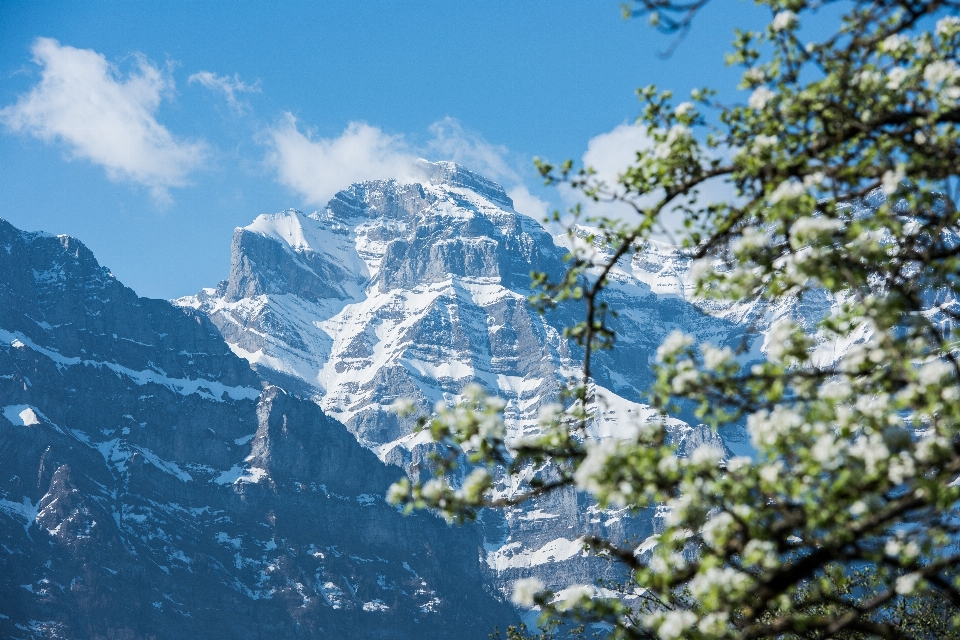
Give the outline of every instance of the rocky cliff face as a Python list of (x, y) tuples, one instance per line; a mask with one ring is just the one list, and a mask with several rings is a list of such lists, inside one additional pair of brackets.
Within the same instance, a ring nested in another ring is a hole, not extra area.
[[(358, 184), (336, 195), (324, 210), (308, 215), (293, 210), (261, 217), (235, 232), (231, 278), (178, 303), (208, 315), (236, 353), (249, 361), (263, 378), (312, 398), (382, 459), (417, 474), (429, 446), (388, 408), (398, 397), (410, 398), (427, 414), (437, 402), (456, 403), (465, 384), (476, 383), (504, 399), (511, 439), (534, 433), (540, 408), (554, 401), (560, 384), (579, 371), (581, 353), (562, 336), (562, 328), (574, 323), (580, 310), (573, 306), (542, 316), (528, 306), (531, 270), (560, 276), (567, 251), (536, 222), (517, 213), (501, 187), (452, 163), (424, 164), (421, 182), (378, 181)], [(717, 344), (735, 343), (743, 335), (735, 323), (703, 312), (683, 298), (690, 265), (675, 251), (659, 245), (620, 266), (613, 275), (607, 299), (622, 313), (616, 320), (617, 350), (600, 354), (594, 367), (597, 400), (590, 435), (595, 438), (625, 437), (636, 422), (652, 418), (653, 412), (639, 401), (651, 380), (650, 362), (664, 337), (677, 327)], [(653, 513), (637, 519), (598, 511), (587, 498), (571, 490), (523, 508), (484, 516), (486, 540), (482, 565), (492, 583), (505, 594), (514, 578), (535, 573), (555, 588), (617, 576), (606, 562), (583, 556), (580, 540), (587, 533), (642, 539), (651, 533)], [(674, 437), (722, 445), (714, 434), (673, 421)]]
[[(382, 500), (383, 493), (401, 470), (385, 465), (315, 404), (264, 382), (227, 345), (203, 312), (138, 297), (98, 264), (88, 249), (71, 237), (21, 232), (0, 219), (0, 560), (0, 636), (14, 638), (486, 637), (493, 625), (509, 623), (515, 613), (483, 589), (477, 559), (483, 548), (478, 528), (452, 528), (431, 515), (404, 517)], [(352, 280), (301, 257), (262, 241), (254, 278), (238, 283), (230, 295), (239, 300), (282, 291), (348, 301), (360, 291)], [(264, 318), (250, 327), (269, 328)]]

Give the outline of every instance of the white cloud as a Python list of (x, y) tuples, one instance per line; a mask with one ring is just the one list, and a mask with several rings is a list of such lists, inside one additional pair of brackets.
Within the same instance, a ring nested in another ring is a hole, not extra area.
[(433, 137), (427, 144), (426, 154), (441, 159), (456, 162), (475, 172), (495, 180), (515, 183), (520, 181), (518, 173), (511, 167), (508, 161), (510, 154), (508, 147), (489, 143), (476, 133), (465, 129), (458, 120), (448, 116), (430, 126), (429, 130)]
[[(582, 158), (582, 163), (595, 169), (597, 179), (603, 181), (608, 189), (623, 193), (622, 188), (617, 188), (618, 177), (637, 160), (637, 152), (652, 147), (649, 139), (642, 127), (626, 124), (622, 124), (608, 132), (597, 135), (588, 142), (587, 149)], [(568, 204), (580, 203), (587, 215), (602, 215), (630, 222), (638, 221), (639, 217), (633, 208), (623, 203), (613, 202), (593, 202), (583, 197), (580, 193), (568, 188), (560, 188), (561, 195)], [(698, 206), (713, 202), (728, 201), (734, 199), (734, 190), (729, 182), (721, 178), (706, 180), (699, 188)], [(660, 220), (662, 228), (655, 236), (661, 239), (675, 241), (683, 234), (682, 212), (669, 208), (662, 212)], [(641, 206), (654, 203), (655, 193), (634, 200)]]
[(547, 217), (550, 211), (550, 203), (532, 194), (525, 185), (519, 184), (508, 191), (507, 193), (514, 203), (514, 210), (541, 222)]
[(597, 172), (597, 177), (605, 182), (609, 186), (615, 186), (619, 175), (623, 173), (628, 167), (636, 162), (638, 151), (649, 148), (651, 144), (646, 132), (640, 127), (627, 124), (621, 124), (609, 132), (597, 135), (588, 142), (587, 149), (582, 158), (583, 163), (594, 168)]
[(262, 93), (259, 80), (252, 85), (245, 84), (236, 73), (232, 79), (228, 76), (220, 76), (208, 71), (200, 71), (187, 78), (190, 84), (197, 82), (210, 90), (223, 92), (230, 107), (240, 112), (248, 108), (249, 104), (237, 98), (237, 93)]
[[(490, 144), (477, 134), (464, 129), (456, 119), (446, 118), (431, 125), (429, 131), (431, 136), (421, 148), (413, 147), (404, 136), (387, 134), (377, 127), (361, 122), (350, 123), (340, 136), (332, 138), (316, 137), (310, 130), (302, 131), (294, 115), (287, 113), (279, 124), (266, 132), (265, 138), (270, 149), (266, 160), (276, 171), (278, 181), (299, 193), (304, 199), (305, 204), (322, 206), (338, 191), (356, 182), (378, 179), (416, 179), (419, 173), (416, 167), (417, 160), (422, 157), (434, 160), (452, 160), (484, 176), (512, 185), (519, 185), (519, 177), (508, 161), (510, 154), (508, 148)], [(530, 215), (537, 216), (547, 205), (533, 196), (523, 187), (519, 197), (525, 208), (532, 207)]]
[[(588, 141), (587, 148), (581, 159), (584, 166), (592, 167), (596, 172), (595, 180), (604, 182), (607, 190), (622, 192), (617, 186), (618, 176), (637, 160), (637, 151), (650, 147), (650, 142), (643, 128), (627, 124), (621, 124), (610, 131), (596, 136)], [(594, 202), (585, 198), (578, 192), (566, 187), (561, 187), (560, 194), (568, 204), (580, 203), (587, 214), (597, 216), (602, 215), (627, 221), (635, 221), (639, 219), (633, 208), (623, 203), (615, 202)]]
[(141, 56), (136, 56), (137, 69), (125, 78), (100, 54), (92, 50), (63, 46), (52, 38), (38, 38), (32, 48), (34, 62), (42, 67), (40, 82), (28, 93), (20, 96), (17, 102), (0, 110), (0, 119), (10, 130), (28, 133), (46, 142), (59, 141), (65, 144), (72, 157), (86, 159), (104, 167), (110, 179), (131, 181), (148, 187), (155, 198), (162, 201), (169, 198), (168, 188), (186, 185), (189, 173), (202, 165), (207, 156), (207, 146), (202, 142), (179, 141), (154, 118), (163, 96), (173, 89), (173, 81), (168, 75)]
[(288, 112), (280, 124), (267, 132), (270, 150), (267, 160), (275, 169), (280, 182), (298, 192), (308, 204), (322, 206), (338, 191), (355, 182), (377, 179), (402, 178), (414, 175), (417, 155), (411, 152), (402, 136), (390, 135), (366, 123), (351, 122), (339, 137), (330, 139), (316, 138), (309, 132), (301, 134), (294, 116)]

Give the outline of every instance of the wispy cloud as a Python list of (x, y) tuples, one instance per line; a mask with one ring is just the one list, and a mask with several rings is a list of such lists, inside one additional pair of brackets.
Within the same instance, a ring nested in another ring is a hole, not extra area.
[[(429, 127), (430, 139), (421, 147), (414, 147), (404, 135), (391, 135), (374, 126), (354, 121), (337, 137), (325, 138), (317, 136), (308, 129), (303, 129), (292, 114), (286, 113), (280, 123), (265, 132), (268, 149), (267, 161), (275, 171), (279, 182), (299, 193), (306, 204), (323, 206), (336, 192), (355, 182), (378, 179), (411, 179), (417, 176), (416, 162), (420, 158), (455, 161), (476, 172), (504, 183), (509, 188), (520, 183), (518, 173), (511, 167), (509, 151), (504, 147), (490, 144), (477, 134), (466, 129), (455, 119), (445, 118)], [(541, 210), (531, 194), (524, 202)]]
[(451, 160), (487, 177), (502, 182), (515, 183), (520, 180), (518, 173), (510, 164), (511, 153), (507, 147), (490, 143), (477, 133), (464, 128), (459, 121), (448, 116), (428, 127), (432, 137), (427, 144), (424, 154), (436, 159)]
[(515, 211), (528, 216), (541, 223), (548, 215), (551, 209), (550, 203), (532, 194), (526, 186), (522, 184), (518, 184), (507, 192), (509, 197), (513, 200)]
[(205, 142), (179, 140), (154, 118), (162, 97), (172, 91), (174, 84), (169, 75), (142, 56), (136, 56), (136, 69), (125, 77), (97, 51), (66, 46), (51, 38), (38, 38), (32, 47), (33, 61), (42, 68), (40, 82), (13, 104), (0, 110), (0, 119), (10, 130), (27, 133), (47, 142), (59, 141), (64, 144), (71, 157), (85, 159), (104, 167), (109, 178), (116, 181), (125, 180), (146, 186), (157, 201), (169, 200), (169, 188), (185, 185), (191, 172), (203, 165), (209, 153)]
[(238, 112), (246, 111), (249, 107), (249, 103), (238, 98), (236, 94), (249, 93), (261, 93), (262, 91), (259, 80), (251, 85), (244, 82), (240, 79), (239, 74), (235, 74), (233, 78), (226, 76), (220, 76), (208, 71), (200, 71), (191, 75), (188, 79), (189, 84), (198, 83), (210, 90), (223, 92), (229, 106)]
[(410, 149), (402, 136), (386, 134), (379, 128), (360, 122), (350, 123), (340, 136), (333, 138), (316, 137), (311, 131), (301, 132), (295, 117), (287, 112), (281, 123), (267, 131), (266, 137), (270, 148), (266, 161), (276, 170), (278, 182), (298, 192), (309, 205), (323, 205), (338, 191), (355, 182), (377, 179), (400, 178), (414, 175), (417, 156)]

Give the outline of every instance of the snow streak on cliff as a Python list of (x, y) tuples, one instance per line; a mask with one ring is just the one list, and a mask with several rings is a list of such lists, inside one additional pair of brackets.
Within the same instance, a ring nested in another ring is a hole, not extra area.
[[(542, 316), (528, 305), (531, 270), (561, 275), (567, 251), (538, 222), (517, 213), (502, 187), (453, 163), (423, 163), (420, 182), (377, 181), (357, 184), (337, 194), (323, 210), (307, 215), (295, 210), (262, 216), (234, 233), (231, 278), (178, 303), (205, 312), (218, 327), (234, 352), (250, 361), (263, 378), (315, 399), (328, 414), (337, 418), (382, 459), (416, 474), (429, 448), (424, 439), (388, 409), (397, 398), (410, 398), (427, 414), (437, 402), (456, 403), (465, 384), (476, 383), (505, 400), (510, 439), (535, 433), (540, 409), (555, 401), (560, 385), (579, 372), (581, 353), (562, 336), (563, 327), (572, 324), (581, 310), (571, 305)], [(640, 399), (652, 376), (650, 365), (657, 348), (668, 333), (678, 328), (720, 345), (738, 339), (735, 324), (702, 312), (683, 297), (689, 281), (689, 262), (668, 246), (656, 246), (617, 269), (606, 297), (619, 311), (617, 350), (600, 354), (594, 367), (596, 415), (589, 432), (593, 438), (628, 437), (637, 424), (655, 415)], [(599, 513), (583, 495), (570, 491), (526, 508), (507, 511), (505, 518), (487, 513), (488, 537), (485, 563), (501, 588), (532, 568), (557, 587), (607, 573), (605, 562), (582, 557), (579, 540), (587, 532), (621, 537), (650, 534), (652, 516), (638, 519)], [(675, 439), (700, 442), (716, 436), (673, 420)]]

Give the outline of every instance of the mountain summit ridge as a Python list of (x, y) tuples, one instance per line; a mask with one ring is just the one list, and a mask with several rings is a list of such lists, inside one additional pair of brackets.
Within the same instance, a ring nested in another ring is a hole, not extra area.
[[(456, 403), (465, 384), (476, 383), (505, 400), (509, 440), (538, 432), (540, 411), (555, 401), (560, 386), (580, 371), (581, 350), (564, 337), (563, 328), (576, 322), (578, 310), (568, 305), (541, 315), (528, 304), (531, 271), (545, 272), (557, 279), (563, 272), (567, 250), (536, 221), (515, 211), (501, 187), (451, 163), (441, 163), (421, 182), (381, 180), (355, 184), (335, 195), (324, 209), (307, 215), (294, 210), (259, 218), (235, 231), (231, 276), (227, 283), (176, 302), (207, 314), (237, 354), (247, 359), (263, 378), (312, 398), (381, 458), (415, 476), (424, 468), (432, 447), (424, 433), (414, 432), (412, 420), (399, 420), (389, 406), (400, 398), (412, 399), (421, 413), (429, 414), (437, 402)], [(656, 418), (655, 411), (638, 401), (652, 378), (650, 364), (665, 335), (679, 327), (706, 339), (731, 340), (731, 322), (709, 316), (685, 300), (675, 281), (689, 266), (662, 246), (663, 265), (635, 259), (612, 273), (607, 297), (624, 311), (616, 320), (618, 350), (597, 354), (594, 366), (597, 404), (588, 435), (598, 439), (631, 437), (636, 423)], [(599, 514), (588, 498), (571, 490), (523, 509), (485, 515), (487, 538), (482, 564), (500, 593), (508, 594), (511, 580), (534, 571), (551, 586), (561, 588), (601, 576), (613, 577), (605, 561), (582, 556), (578, 540), (591, 533), (624, 538), (651, 534), (653, 514), (637, 519)], [(722, 444), (715, 434), (672, 420), (675, 441)], [(352, 274), (352, 281), (329, 282), (326, 289), (296, 287), (319, 273)], [(262, 283), (251, 296), (230, 296), (254, 280)]]

